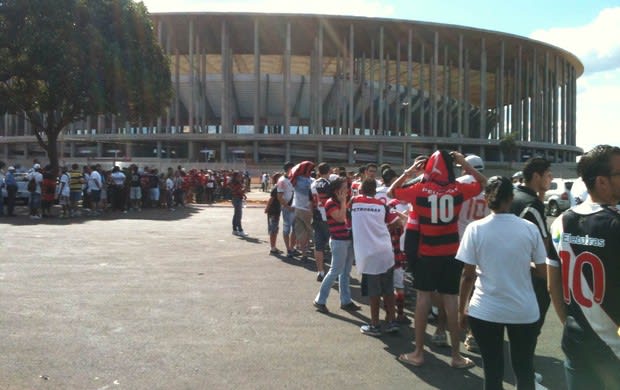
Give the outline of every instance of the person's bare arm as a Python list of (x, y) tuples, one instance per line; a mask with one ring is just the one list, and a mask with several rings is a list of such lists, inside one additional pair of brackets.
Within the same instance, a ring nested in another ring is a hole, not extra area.
[(456, 163), (461, 165), (462, 169), (468, 174), (472, 175), (476, 181), (480, 183), (484, 187), (486, 185), (487, 179), (484, 175), (474, 168), (466, 161), (465, 157), (459, 151), (454, 151), (450, 153)]
[(466, 310), (476, 278), (476, 266), (469, 264), (465, 264), (463, 268), (461, 277), (460, 282), (460, 289), (458, 305), (458, 315), (459, 323), (463, 329), (466, 327)]
[(334, 220), (340, 223), (345, 222), (346, 218), (347, 203), (348, 189), (342, 189), (337, 193), (337, 197), (340, 204), (339, 208), (333, 211), (331, 215)]
[(557, 314), (562, 324), (564, 324), (567, 316), (566, 310), (566, 306), (563, 298), (563, 294), (561, 276), (561, 268), (553, 266), (547, 266), (547, 284), (552, 303)]
[(387, 192), (387, 196), (394, 199), (394, 189), (399, 188), (409, 179), (416, 175), (420, 174), (423, 170), (426, 163), (428, 159), (425, 157), (420, 158), (416, 158), (412, 166), (404, 170), (402, 174), (391, 184)]

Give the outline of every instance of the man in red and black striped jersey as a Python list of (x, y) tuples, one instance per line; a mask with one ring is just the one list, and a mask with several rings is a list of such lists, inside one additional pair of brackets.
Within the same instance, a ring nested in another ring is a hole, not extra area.
[[(402, 184), (411, 177), (418, 167), (414, 165), (406, 170), (392, 185), (388, 191), (388, 196), (411, 203), (419, 218), (420, 243), (418, 251), (419, 257), (414, 267), (414, 287), (417, 291), (415, 318), (415, 335), (416, 345), (414, 353), (401, 355), (399, 359), (405, 363), (419, 366), (424, 363), (424, 340), (428, 314), (431, 304), (431, 295), (435, 290), (442, 295), (450, 335), (452, 351), (452, 368), (469, 368), (474, 363), (460, 354), (460, 330), (457, 318), (458, 295), (462, 264), (454, 258), (459, 246), (458, 218), (463, 202), (479, 194), (486, 182), (486, 178), (469, 164), (461, 153), (441, 150), (432, 154), (426, 163), (422, 181), (406, 188), (401, 188)], [(453, 162), (460, 164), (465, 171), (477, 180), (471, 183), (460, 183), (455, 180)]]
[(577, 169), (590, 195), (585, 202), (567, 211), (554, 221), (551, 230), (552, 239), (561, 261), (547, 258), (548, 285), (554, 307), (564, 327), (562, 342), (562, 348), (566, 356), (565, 369), (568, 389), (620, 389), (620, 215), (617, 206), (620, 201), (620, 148), (601, 144), (581, 157)]

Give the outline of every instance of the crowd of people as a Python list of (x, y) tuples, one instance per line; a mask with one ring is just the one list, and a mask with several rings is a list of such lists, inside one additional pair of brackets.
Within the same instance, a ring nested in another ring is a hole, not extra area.
[[(504, 375), (504, 332), (508, 335), (512, 368), (518, 389), (542, 389), (542, 375), (535, 371), (534, 355), (548, 309), (552, 305), (564, 327), (561, 343), (566, 356), (565, 370), (568, 389), (620, 389), (620, 235), (620, 148), (602, 144), (583, 155), (576, 168), (589, 193), (586, 201), (562, 214), (549, 229), (545, 215), (544, 194), (550, 188), (552, 177), (551, 163), (542, 157), (531, 157), (515, 177), (484, 176), (484, 162), (479, 156), (439, 150), (428, 156), (420, 156), (399, 175), (390, 165), (367, 164), (354, 175), (323, 162), (284, 163), (283, 172), (261, 176), (261, 190), (271, 192), (265, 208), (271, 255), (303, 260), (312, 255), (316, 262), (316, 280), (321, 283), (312, 304), (319, 313), (329, 314), (328, 297), (337, 282), (341, 310), (352, 312), (362, 309), (351, 296), (350, 282), (353, 265), (361, 277), (361, 292), (370, 304), (370, 321), (359, 328), (362, 334), (378, 337), (386, 333), (395, 333), (411, 321), (405, 314), (405, 273), (409, 271), (416, 294), (414, 314), (415, 348), (397, 357), (401, 363), (418, 367), (426, 364), (425, 336), (429, 314), (436, 308), (438, 324), (430, 342), (451, 349), (450, 366), (455, 369), (473, 368), (475, 362), (460, 353), (461, 337), (465, 335), (465, 349), (480, 353), (483, 364), (485, 389), (501, 389)], [(92, 216), (108, 210), (124, 213), (156, 206), (171, 210), (192, 201), (211, 203), (218, 198), (230, 200), (233, 206), (232, 231), (235, 236), (247, 237), (242, 227), (243, 204), (249, 187), (249, 175), (238, 172), (169, 169), (165, 172), (133, 165), (124, 171), (117, 167), (105, 172), (99, 165), (61, 167), (59, 175), (35, 162), (26, 176), (30, 193), (30, 218), (37, 219), (48, 215), (56, 200), (62, 207), (61, 217), (76, 217), (82, 204)], [(10, 166), (0, 182), (8, 191), (7, 215), (13, 215), (11, 195), (15, 193), (15, 167)], [(277, 246), (281, 226), (282, 252)]]
[[(6, 202), (1, 201), (5, 199), (0, 195), (0, 216), (14, 217), (18, 190), (17, 173), (22, 171), (21, 180), (27, 182), (29, 217), (34, 220), (53, 217), (68, 218), (83, 216), (99, 216), (104, 213), (123, 214), (130, 212), (140, 212), (144, 208), (160, 208), (172, 211), (189, 203), (197, 203), (212, 204), (219, 201), (234, 199), (235, 191), (232, 183), (241, 183), (241, 191), (249, 191), (250, 185), (249, 174), (225, 170), (184, 169), (181, 165), (175, 169), (170, 167), (164, 172), (159, 172), (158, 168), (140, 167), (134, 164), (122, 169), (118, 165), (109, 170), (103, 169), (100, 164), (81, 166), (75, 163), (70, 166), (61, 166), (56, 174), (50, 165), (42, 166), (36, 159), (27, 171), (15, 166), (8, 166), (5, 174), (0, 174), (0, 187), (6, 190)], [(60, 205), (60, 213), (52, 213), (52, 207), (56, 204)]]
[[(461, 336), (465, 334), (465, 349), (482, 354), (485, 389), (501, 389), (504, 375), (504, 332), (508, 333), (511, 361), (518, 389), (544, 389), (542, 375), (534, 370), (534, 357), (537, 343), (551, 301), (565, 327), (561, 345), (566, 354), (566, 378), (569, 389), (580, 389), (590, 382), (600, 389), (619, 389), (620, 337), (620, 264), (617, 260), (620, 238), (620, 216), (617, 206), (620, 200), (620, 147), (600, 146), (584, 155), (578, 165), (578, 172), (586, 184), (591, 200), (565, 213), (555, 221), (552, 235), (546, 221), (543, 200), (552, 180), (551, 163), (542, 157), (530, 158), (514, 178), (495, 176), (488, 179), (483, 175), (484, 163), (478, 156), (440, 150), (429, 156), (420, 156), (400, 176), (388, 165), (367, 164), (353, 177), (342, 168), (331, 168), (325, 161), (317, 165), (310, 161), (284, 164), (284, 170), (271, 176), (272, 187), (266, 210), (271, 254), (304, 260), (311, 254), (308, 241), (313, 240), (317, 282), (321, 283), (312, 304), (319, 313), (330, 313), (327, 302), (333, 286), (337, 281), (341, 310), (357, 311), (362, 308), (352, 300), (349, 281), (354, 264), (361, 277), (361, 291), (370, 304), (370, 321), (359, 328), (363, 334), (374, 336), (398, 332), (402, 324), (410, 323), (404, 312), (404, 272), (409, 270), (416, 293), (414, 316), (415, 346), (413, 352), (400, 355), (398, 361), (417, 367), (425, 364), (425, 341), (427, 320), (432, 309), (438, 310), (436, 333), (430, 338), (434, 344), (451, 348), (451, 366), (457, 370), (474, 367), (474, 362), (460, 353)], [(280, 218), (284, 252), (277, 248)], [(456, 167), (460, 167), (463, 176), (456, 177)], [(328, 273), (324, 261), (330, 258)], [(381, 308), (386, 313), (382, 323)]]

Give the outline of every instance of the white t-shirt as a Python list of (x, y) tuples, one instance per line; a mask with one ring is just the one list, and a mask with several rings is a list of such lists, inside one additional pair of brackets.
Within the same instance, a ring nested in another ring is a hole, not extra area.
[(90, 173), (90, 174), (88, 178), (88, 191), (100, 191), (102, 186), (101, 177), (101, 176), (98, 171), (94, 170)]
[(276, 183), (277, 191), (278, 193), (282, 193), (283, 194), (283, 198), (286, 203), (289, 203), (293, 197), (294, 192), (294, 188), (292, 184), (288, 178), (284, 176), (281, 176), (278, 180), (277, 185)]
[(381, 200), (361, 195), (352, 199), (351, 211), (352, 234), (356, 264), (356, 269), (361, 274), (377, 275), (387, 272), (394, 264), (394, 255), (392, 247), (390, 234), (386, 225), (387, 217), (387, 209)]
[(125, 180), (126, 178), (124, 173), (120, 171), (116, 172), (111, 173), (110, 177), (111, 177), (113, 183), (118, 186), (124, 186)]
[(60, 194), (58, 195), (65, 197), (69, 197), (70, 195), (70, 178), (69, 174), (65, 172), (61, 174), (60, 179)]
[(485, 321), (510, 324), (528, 324), (537, 321), (539, 317), (539, 311), (531, 280), (530, 263), (544, 264), (546, 257), (545, 247), (537, 227), (530, 222), (510, 213), (492, 214), (480, 220), (472, 222), (466, 228), (456, 255), (457, 259), (467, 264), (476, 265), (477, 278), (474, 292), (469, 304), (468, 312), (471, 316)]
[(169, 176), (166, 180), (166, 188), (168, 191), (172, 191), (174, 188), (174, 182), (172, 178), (170, 177)]
[(43, 176), (40, 172), (36, 171), (32, 171), (28, 176), (28, 180), (30, 180), (34, 178), (36, 185), (35, 193), (41, 194), (41, 185), (43, 180)]
[[(474, 197), (463, 202), (458, 221), (459, 236), (462, 237), (465, 229), (467, 225), (476, 220), (479, 220), (485, 217), (491, 213), (486, 202), (484, 189), (481, 193)], [(472, 175), (465, 175), (455, 179), (459, 182), (467, 184), (472, 183), (476, 181)]]
[(301, 176), (296, 178), (296, 183), (294, 187), (294, 191), (295, 193), (292, 206), (296, 209), (305, 210), (311, 210), (311, 189), (312, 179), (309, 177)]

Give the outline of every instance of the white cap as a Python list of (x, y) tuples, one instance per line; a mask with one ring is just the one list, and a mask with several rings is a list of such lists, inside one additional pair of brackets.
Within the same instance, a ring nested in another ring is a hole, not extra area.
[(479, 171), (483, 171), (484, 169), (484, 163), (481, 157), (477, 156), (478, 155), (471, 154), (466, 157), (465, 160), (466, 161), (474, 168)]
[(36, 170), (40, 169), (41, 168), (40, 164), (37, 163), (33, 165), (33, 169)]
[(13, 166), (9, 166), (8, 169), (8, 171), (14, 171), (15, 169), (15, 167)]

